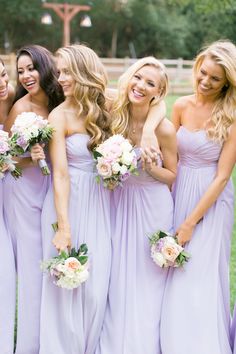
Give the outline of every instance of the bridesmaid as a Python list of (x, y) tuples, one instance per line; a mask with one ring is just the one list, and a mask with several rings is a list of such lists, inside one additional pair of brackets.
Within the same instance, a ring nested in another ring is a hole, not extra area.
[[(65, 101), (49, 114), (50, 121), (55, 130), (53, 138), (50, 144), (50, 154), (53, 170), (53, 184), (48, 191), (43, 208), (42, 216), (43, 256), (45, 260), (57, 255), (57, 251), (65, 250), (71, 246), (78, 248), (82, 242), (88, 245), (90, 261), (90, 275), (88, 280), (77, 289), (71, 290), (63, 289), (55, 286), (50, 278), (46, 276), (43, 280), (43, 290), (41, 312), (41, 329), (40, 354), (90, 354), (94, 353), (103, 322), (110, 272), (111, 250), (110, 223), (110, 192), (96, 183), (93, 158), (91, 152), (95, 146), (103, 141), (109, 135), (109, 116), (105, 107), (105, 95), (106, 77), (103, 66), (94, 51), (82, 45), (73, 45), (58, 50), (56, 54), (59, 74), (59, 82), (63, 89), (65, 97)], [(58, 221), (58, 230), (54, 236), (51, 224)]]
[(174, 105), (173, 116), (173, 122), (177, 130), (179, 159), (178, 173), (174, 193), (175, 206), (174, 225), (180, 245), (185, 245), (191, 256), (189, 263), (185, 265), (184, 269), (175, 269), (169, 273), (163, 304), (161, 334), (162, 354), (231, 354), (230, 337), (229, 271), (230, 248), (234, 214), (234, 194), (232, 182), (230, 178), (236, 159), (236, 48), (230, 41), (217, 41), (201, 51), (196, 58), (194, 66), (195, 94), (179, 98)]
[[(42, 275), (39, 267), (39, 263), (42, 258), (41, 233), (41, 210), (49, 183), (50, 178), (43, 176), (37, 164), (37, 160), (45, 157), (43, 150), (38, 144), (32, 148), (31, 155), (19, 159), (19, 166), (23, 168), (23, 176), (16, 181), (9, 173), (4, 179), (4, 211), (6, 219), (6, 223), (12, 240), (15, 256), (16, 269), (18, 282), (17, 296), (18, 300), (17, 309), (17, 329), (16, 354), (38, 354), (39, 350), (39, 325), (42, 279)], [(57, 80), (57, 71), (51, 53), (44, 48), (39, 46), (28, 46), (20, 49), (17, 55), (17, 61), (18, 83), (16, 93), (16, 101), (10, 112), (9, 117), (5, 123), (5, 129), (9, 131), (17, 115), (23, 112), (27, 112), (31, 111), (46, 118), (51, 110), (63, 100), (63, 95)]]
[(9, 112), (13, 103), (14, 98), (15, 94), (15, 91), (13, 87), (9, 82), (9, 79), (4, 63), (0, 57), (0, 129), (2, 129), (5, 122), (7, 118)]
[[(1, 252), (0, 277), (0, 285), (1, 283), (0, 292), (0, 346), (2, 354), (12, 354), (14, 345), (14, 315), (15, 293), (15, 270), (13, 250), (10, 238), (6, 228), (3, 216), (3, 184), (1, 179), (0, 181), (0, 248)], [(7, 118), (7, 116), (12, 105), (14, 97), (14, 88), (9, 83), (9, 78), (3, 62), (0, 57), (0, 129), (2, 129), (3, 125)]]
[(132, 176), (124, 183), (123, 187), (118, 187), (113, 193), (111, 210), (113, 214), (112, 247), (113, 252), (110, 284), (105, 319), (96, 354), (144, 354), (160, 354), (159, 331), (162, 301), (167, 271), (156, 266), (150, 256), (150, 251), (148, 235), (160, 229), (171, 232), (173, 225), (173, 203), (169, 187), (173, 182), (176, 176), (177, 160), (176, 134), (173, 125), (167, 119), (163, 119), (156, 130), (152, 125), (152, 130), (159, 142), (163, 157), (163, 165), (153, 163), (150, 157), (150, 150), (146, 148), (143, 153), (139, 148), (144, 125), (151, 106), (156, 103), (162, 101), (166, 94), (168, 82), (165, 67), (156, 59), (152, 57), (147, 57), (139, 60), (126, 71), (121, 77), (119, 83), (118, 97), (114, 103), (112, 126), (114, 134), (121, 134), (130, 139), (137, 149), (137, 154), (143, 158), (143, 169), (139, 168), (139, 176)]

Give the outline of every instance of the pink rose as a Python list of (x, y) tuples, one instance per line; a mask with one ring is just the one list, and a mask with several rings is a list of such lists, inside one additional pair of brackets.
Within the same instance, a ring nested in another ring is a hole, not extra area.
[(103, 159), (102, 158), (98, 158), (97, 169), (99, 175), (103, 177), (111, 177), (112, 173), (112, 171), (110, 163), (109, 163)]
[[(165, 240), (165, 242), (162, 248), (162, 253), (166, 260), (170, 262), (174, 263), (176, 259), (179, 256), (180, 252), (184, 249), (179, 245), (177, 244), (175, 240), (171, 237), (166, 237)], [(167, 240), (170, 239), (172, 240)]]

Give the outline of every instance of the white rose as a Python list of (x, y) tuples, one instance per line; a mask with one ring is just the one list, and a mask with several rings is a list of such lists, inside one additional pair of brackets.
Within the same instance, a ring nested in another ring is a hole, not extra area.
[(127, 166), (123, 165), (121, 166), (120, 167), (120, 171), (121, 175), (124, 175), (127, 171), (128, 170)]
[(167, 236), (162, 239), (164, 242), (164, 244), (176, 244), (176, 239), (175, 241), (174, 237), (170, 236)]
[(121, 143), (121, 145), (122, 151), (126, 152), (130, 152), (132, 149), (132, 145), (128, 142), (130, 141), (126, 140), (125, 141)]
[(129, 164), (130, 166), (133, 160), (133, 154), (129, 152), (125, 151), (122, 155), (121, 160), (122, 163), (129, 166)]
[(37, 137), (39, 132), (38, 128), (34, 126), (32, 126), (29, 131), (30, 132), (30, 136), (33, 137)]
[(163, 256), (160, 252), (151, 252), (151, 256), (153, 260), (158, 266), (162, 267), (166, 267), (167, 265), (166, 259)]
[(120, 171), (121, 167), (119, 163), (113, 163), (112, 166), (112, 171), (114, 174), (118, 174)]
[(78, 274), (78, 279), (80, 283), (82, 283), (86, 281), (88, 279), (89, 275), (89, 271), (86, 269), (83, 270), (83, 271)]

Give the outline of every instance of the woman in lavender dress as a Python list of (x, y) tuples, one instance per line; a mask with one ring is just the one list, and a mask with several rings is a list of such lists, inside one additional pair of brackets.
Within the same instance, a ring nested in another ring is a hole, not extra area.
[(173, 112), (173, 122), (177, 130), (179, 159), (177, 178), (174, 191), (175, 209), (174, 224), (179, 243), (186, 246), (187, 251), (191, 254), (191, 258), (183, 269), (174, 269), (169, 274), (164, 297), (161, 326), (161, 336), (162, 354), (231, 354), (230, 335), (229, 273), (230, 246), (234, 214), (234, 195), (233, 187), (230, 177), (236, 158), (236, 47), (230, 42), (219, 41), (214, 43), (199, 53), (194, 64), (194, 73), (196, 94), (177, 99)]
[[(14, 338), (14, 315), (15, 293), (15, 271), (13, 250), (11, 241), (5, 225), (5, 221), (3, 215), (3, 184), (1, 179), (0, 182), (0, 248), (1, 252), (0, 271), (0, 346), (2, 354), (13, 354)], [(14, 88), (8, 83), (9, 79), (4, 64), (0, 58), (0, 129), (2, 129), (3, 125), (7, 118), (7, 116), (12, 105), (14, 97)]]
[[(49, 188), (43, 208), (42, 216), (43, 258), (46, 260), (71, 246), (78, 248), (80, 244), (86, 243), (89, 251), (90, 272), (89, 279), (78, 288), (73, 290), (63, 289), (56, 286), (50, 277), (45, 276), (43, 280), (43, 288), (41, 312), (41, 331), (40, 354), (92, 354), (95, 349), (101, 329), (103, 321), (109, 281), (111, 252), (110, 219), (110, 192), (96, 182), (93, 157), (91, 152), (95, 146), (104, 140), (109, 135), (109, 116), (105, 107), (105, 93), (106, 77), (104, 69), (97, 55), (89, 48), (82, 45), (74, 45), (57, 50), (57, 62), (59, 74), (59, 81), (64, 91), (65, 101), (49, 114), (49, 120), (56, 131), (50, 144), (50, 154), (53, 171), (53, 185)], [(54, 234), (51, 224), (58, 221), (58, 231)]]
[[(50, 178), (43, 176), (36, 162), (45, 157), (43, 150), (39, 145), (35, 145), (31, 151), (31, 156), (26, 156), (19, 159), (18, 164), (23, 170), (23, 176), (15, 181), (9, 173), (4, 179), (4, 212), (6, 220), (6, 224), (8, 228), (14, 249), (18, 288), (17, 295), (18, 300), (17, 309), (17, 331), (16, 354), (38, 354), (39, 350), (39, 325), (42, 279), (39, 263), (42, 258), (41, 233), (41, 212), (42, 206), (50, 180)], [(18, 87), (17, 85), (16, 101), (10, 112), (9, 116), (4, 125), (5, 129), (9, 131), (17, 115), (23, 112), (34, 112), (46, 118), (51, 110), (63, 100), (63, 94), (57, 81), (56, 72), (56, 68), (51, 53), (44, 48), (39, 46), (28, 46), (20, 49), (17, 55)], [(15, 305), (13, 310), (15, 313)]]
[(167, 90), (167, 75), (164, 67), (156, 58), (148, 57), (139, 60), (120, 77), (118, 96), (113, 108), (113, 133), (120, 133), (129, 138), (136, 147), (137, 155), (142, 158), (144, 164), (139, 163), (139, 176), (132, 176), (124, 182), (123, 186), (114, 190), (112, 200), (112, 248), (113, 252), (112, 259), (111, 275), (105, 319), (96, 354), (144, 354), (161, 354), (159, 338), (161, 307), (167, 271), (155, 265), (150, 256), (150, 249), (148, 235), (160, 229), (171, 232), (173, 225), (173, 203), (169, 187), (175, 179), (177, 160), (176, 134), (173, 125), (166, 119), (162, 120), (157, 130), (152, 127), (159, 142), (163, 157), (163, 166), (154, 164), (150, 157), (150, 149), (146, 148), (142, 153), (139, 147), (144, 125), (151, 105), (163, 100)]

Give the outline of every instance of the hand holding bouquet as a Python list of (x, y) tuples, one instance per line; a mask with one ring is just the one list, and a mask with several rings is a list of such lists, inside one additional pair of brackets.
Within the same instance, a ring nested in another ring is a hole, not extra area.
[[(37, 143), (41, 144), (46, 143), (51, 139), (54, 130), (50, 126), (48, 120), (47, 120), (33, 112), (24, 112), (17, 116), (14, 124), (11, 129), (12, 134), (11, 141), (11, 150), (15, 157), (23, 154), (31, 149)], [(45, 160), (46, 159), (40, 159), (38, 163), (43, 175), (49, 175), (50, 171)]]
[[(89, 267), (88, 256), (88, 249), (86, 244), (82, 244), (77, 252), (73, 247), (69, 253), (63, 251), (57, 256), (50, 259), (46, 261), (41, 262), (41, 269), (45, 272), (49, 274), (53, 279), (54, 284), (62, 288), (69, 289), (73, 289), (78, 287), (89, 278), (89, 273), (88, 269)], [(54, 231), (58, 231), (58, 224), (54, 223), (52, 226)]]
[(10, 144), (9, 135), (6, 131), (0, 130), (0, 178), (2, 178), (5, 176), (5, 172), (8, 170), (10, 171), (12, 176), (16, 178), (20, 177), (22, 174), (20, 169), (15, 166), (16, 162), (12, 160), (12, 157), (10, 149)]
[(190, 256), (184, 249), (184, 248), (179, 245), (177, 241), (177, 238), (166, 232), (160, 231), (155, 232), (157, 233), (152, 234), (149, 238), (151, 249), (151, 256), (153, 260), (158, 266), (163, 267), (179, 267), (183, 266), (185, 262), (189, 260)]
[(87, 252), (88, 250), (86, 244), (82, 244), (77, 252), (73, 247), (69, 254), (63, 250), (59, 255), (41, 263), (41, 269), (45, 272), (49, 274), (53, 279), (54, 284), (62, 288), (69, 289), (73, 289), (78, 287), (84, 282), (88, 279), (89, 275), (88, 266), (88, 259)]
[(102, 178), (103, 185), (109, 189), (113, 190), (117, 186), (122, 184), (131, 174), (138, 175), (137, 166), (137, 158), (134, 150), (130, 142), (121, 135), (117, 134), (112, 136), (106, 140), (101, 144), (94, 149), (93, 155), (96, 162), (96, 168), (98, 173), (97, 180), (99, 183)]

